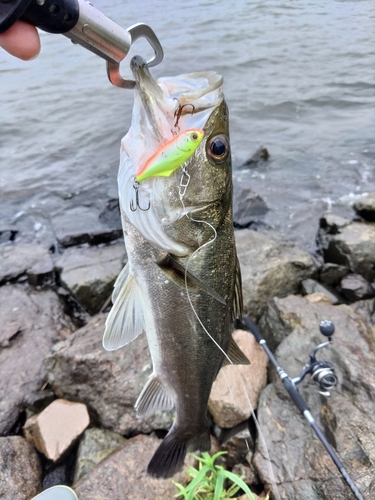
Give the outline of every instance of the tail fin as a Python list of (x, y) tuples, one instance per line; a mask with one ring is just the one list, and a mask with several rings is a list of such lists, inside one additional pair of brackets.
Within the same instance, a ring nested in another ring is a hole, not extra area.
[(147, 472), (154, 477), (166, 479), (171, 477), (179, 471), (183, 467), (184, 461), (187, 451), (194, 451), (198, 450), (203, 451), (208, 451), (211, 447), (210, 435), (209, 430), (200, 435), (187, 440), (180, 437), (178, 431), (172, 428), (157, 449), (148, 465)]

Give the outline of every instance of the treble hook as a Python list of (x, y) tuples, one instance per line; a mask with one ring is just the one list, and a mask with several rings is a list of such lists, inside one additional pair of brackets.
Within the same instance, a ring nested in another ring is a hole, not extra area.
[(147, 208), (142, 208), (139, 204), (139, 195), (138, 190), (139, 192), (140, 183), (135, 179), (134, 178), (133, 188), (135, 191), (135, 205), (133, 200), (131, 200), (130, 205), (130, 210), (134, 212), (139, 208), (142, 211), (148, 211), (150, 207), (150, 200)]
[(180, 128), (178, 124), (182, 114), (185, 107), (189, 106), (192, 108), (191, 113), (191, 115), (193, 115), (195, 110), (195, 106), (189, 103), (188, 103), (181, 106), (180, 103), (174, 113), (174, 118), (175, 116), (176, 120), (171, 130), (174, 135), (176, 135), (180, 132)]

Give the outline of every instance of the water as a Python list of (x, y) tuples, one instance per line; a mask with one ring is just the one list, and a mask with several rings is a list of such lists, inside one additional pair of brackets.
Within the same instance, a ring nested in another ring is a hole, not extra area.
[[(375, 48), (373, 37), (375, 30), (375, 6), (373, 0), (352, 1), (240, 0), (226, 2), (146, 0), (131, 2), (116, 0), (96, 0), (95, 6), (125, 28), (137, 22), (145, 22), (154, 29), (164, 48), (165, 60), (152, 71), (156, 77), (201, 70), (214, 70), (224, 75), (224, 90), (230, 111), (231, 143), (236, 176), (249, 179), (254, 190), (263, 197), (271, 209), (265, 218), (268, 224), (305, 248), (312, 249), (319, 218), (326, 209), (345, 216), (352, 214), (351, 203), (365, 192), (375, 191)], [(49, 218), (75, 205), (102, 205), (110, 197), (115, 197), (119, 144), (130, 123), (133, 91), (114, 88), (107, 80), (104, 61), (62, 36), (42, 33), (42, 52), (36, 60), (25, 63), (0, 52), (0, 188), (1, 198), (0, 229), (13, 224), (21, 229), (23, 238), (41, 240), (46, 237)], [(261, 145), (267, 146), (272, 160), (260, 167), (243, 170), (237, 168)], [(147, 56), (151, 55), (147, 43), (137, 42), (132, 52)], [(123, 75), (129, 75), (130, 53), (122, 66)]]

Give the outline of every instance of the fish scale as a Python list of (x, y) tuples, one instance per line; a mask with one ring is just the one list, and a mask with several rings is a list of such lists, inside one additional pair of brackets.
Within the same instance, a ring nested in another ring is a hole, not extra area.
[[(136, 403), (137, 415), (146, 416), (157, 410), (176, 408), (175, 421), (149, 463), (148, 472), (155, 477), (170, 478), (183, 466), (186, 451), (210, 450), (210, 430), (207, 412), (207, 405), (213, 383), (223, 363), (249, 363), (232, 338), (233, 318), (240, 315), (242, 304), (240, 275), (234, 240), (232, 216), (232, 184), (227, 109), (221, 90), (222, 78), (211, 72), (162, 79), (164, 88), (173, 87), (173, 98), (169, 98), (152, 78), (144, 61), (137, 55), (131, 63), (136, 83), (136, 95), (131, 128), (123, 140), (119, 174), (119, 194), (128, 263), (116, 282), (113, 296), (114, 304), (108, 317), (103, 342), (105, 349), (116, 349), (131, 341), (144, 331), (147, 337), (154, 370)], [(193, 127), (203, 129), (204, 136), (200, 145), (182, 167), (190, 176), (183, 198), (180, 190), (182, 170), (177, 168), (169, 177), (154, 177), (143, 180), (138, 189), (139, 203), (150, 208), (134, 210), (129, 207), (133, 186), (134, 175), (149, 157), (163, 145), (173, 126), (173, 110), (179, 97), (197, 110), (193, 116), (182, 115), (179, 124), (182, 132)]]

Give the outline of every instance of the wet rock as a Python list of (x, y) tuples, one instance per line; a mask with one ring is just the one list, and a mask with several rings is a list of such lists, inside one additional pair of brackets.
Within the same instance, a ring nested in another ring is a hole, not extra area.
[(28, 283), (32, 286), (37, 287), (52, 287), (55, 283), (55, 276), (54, 265), (51, 256), (39, 262), (32, 267), (27, 272)]
[(60, 280), (63, 286), (67, 288), (85, 310), (91, 314), (98, 312), (112, 293), (114, 283), (124, 264), (126, 256), (123, 242), (118, 242), (111, 245), (100, 247), (76, 247), (68, 248), (56, 263), (56, 268), (60, 274)]
[(254, 222), (260, 219), (267, 213), (269, 209), (263, 199), (257, 194), (247, 185), (242, 182), (234, 179), (233, 189), (234, 187), (233, 202), (233, 219), (236, 227), (245, 228), (249, 226)]
[(3, 500), (29, 500), (39, 493), (41, 489), (41, 465), (36, 452), (32, 446), (23, 438), (19, 436), (0, 437), (0, 498)]
[(56, 394), (60, 397), (86, 404), (93, 422), (97, 422), (101, 426), (124, 435), (133, 435), (139, 432), (149, 432), (154, 429), (169, 429), (172, 423), (172, 412), (159, 412), (155, 415), (147, 419), (138, 419), (133, 408), (136, 400), (152, 371), (152, 366), (146, 336), (142, 334), (135, 340), (123, 348), (110, 352), (103, 349), (102, 342), (106, 314), (101, 314), (92, 318), (88, 324), (76, 332), (65, 341), (56, 345), (49, 356), (45, 360), (48, 373), (48, 380)]
[(241, 266), (245, 312), (250, 314), (255, 320), (260, 317), (270, 299), (275, 296), (283, 297), (292, 293), (299, 293), (302, 281), (315, 276), (317, 267), (309, 254), (275, 233), (269, 232), (257, 232), (249, 230), (242, 230), (235, 233), (237, 252)]
[(46, 374), (43, 364), (43, 359), (50, 351), (54, 343), (64, 337), (73, 327), (69, 319), (64, 313), (60, 302), (56, 294), (51, 291), (36, 291), (27, 286), (17, 285), (0, 286), (0, 309), (2, 313), (2, 326), (0, 333), (0, 435), (9, 433), (25, 406), (24, 401), (28, 394), (39, 390), (46, 381)]
[(258, 148), (258, 149), (249, 159), (242, 164), (240, 168), (242, 167), (253, 166), (258, 166), (258, 164), (269, 160), (270, 155), (268, 151), (265, 147), (262, 146)]
[[(284, 339), (276, 351), (276, 358), (292, 377), (298, 376), (311, 350), (324, 339), (319, 333), (319, 322), (324, 319), (332, 319), (336, 328), (332, 346), (319, 353), (318, 357), (334, 364), (338, 382), (337, 388), (328, 400), (318, 393), (314, 384), (306, 380), (299, 385), (299, 390), (309, 406), (311, 412), (365, 498), (371, 499), (375, 497), (375, 484), (373, 480), (373, 465), (375, 458), (375, 422), (373, 418), (373, 402), (375, 395), (375, 373), (373, 333), (368, 324), (347, 305), (333, 306), (310, 303), (301, 297), (291, 296), (281, 299), (274, 299), (277, 314), (267, 319), (276, 331), (284, 331)], [(270, 453), (276, 479), (282, 499), (337, 500), (349, 497), (350, 492), (333, 462), (304, 419), (292, 403), (273, 371), (272, 383), (262, 392), (258, 407), (258, 418)], [(266, 455), (262, 445), (258, 443), (254, 463), (262, 481), (267, 484), (271, 484)]]
[(23, 244), (15, 242), (7, 245), (0, 246), (0, 285), (8, 281), (16, 279), (38, 263), (50, 258), (49, 250), (45, 246), (25, 243)]
[(341, 292), (344, 296), (349, 302), (354, 302), (356, 301), (370, 298), (375, 295), (375, 290), (361, 275), (357, 274), (350, 274), (345, 277), (341, 280), (340, 288)]
[(73, 445), (90, 423), (89, 417), (86, 406), (81, 403), (75, 403), (61, 399), (56, 399), (40, 413), (30, 418), (26, 423), (23, 429), (25, 437), (29, 442), (33, 443), (37, 450), (41, 452), (45, 457), (55, 462)]
[(307, 279), (302, 282), (302, 293), (306, 295), (310, 294), (314, 294), (317, 293), (325, 295), (332, 304), (337, 304), (339, 301), (337, 296), (331, 292), (325, 287), (315, 280), (311, 279)]
[(371, 222), (375, 222), (375, 193), (371, 193), (366, 196), (355, 202), (353, 206), (358, 215), (362, 216), (366, 220)]
[(77, 460), (74, 477), (74, 484), (96, 465), (102, 461), (123, 443), (125, 442), (125, 438), (119, 434), (108, 430), (96, 428), (89, 428), (84, 433), (78, 448), (77, 456)]
[(323, 255), (326, 262), (332, 262), (350, 269), (353, 273), (360, 274), (371, 283), (375, 278), (375, 224), (371, 223), (342, 221), (340, 222), (333, 222), (330, 218), (326, 217), (320, 220), (320, 227), (318, 235), (318, 242)]
[(109, 242), (117, 239), (122, 236), (122, 230), (121, 225), (116, 220), (112, 219), (107, 220), (105, 216), (101, 215), (103, 212), (98, 213), (98, 210), (94, 207), (77, 206), (66, 210), (61, 214), (52, 217), (52, 224), (54, 228), (55, 234), (59, 244), (65, 247), (73, 246), (88, 243), (92, 245), (96, 245)]
[(121, 230), (122, 228), (121, 217), (119, 205), (119, 199), (115, 198), (108, 201), (106, 206), (103, 211), (99, 215), (99, 220), (103, 223), (110, 226), (110, 227), (114, 227)]
[(256, 409), (260, 392), (265, 387), (267, 378), (267, 364), (268, 358), (261, 346), (257, 343), (254, 336), (248, 332), (241, 330), (237, 330), (233, 335), (234, 339), (251, 363), (250, 365), (239, 365), (222, 367), (213, 385), (208, 405), (209, 410), (214, 420), (215, 424), (221, 427), (230, 428), (242, 422), (250, 417), (252, 408)]
[[(108, 500), (109, 491), (111, 500), (165, 500), (174, 497), (178, 490), (171, 480), (156, 479), (146, 474), (146, 469), (149, 461), (161, 441), (155, 437), (139, 435), (128, 440), (116, 451), (85, 475), (75, 486), (75, 490), (80, 500)], [(173, 481), (183, 483), (186, 476), (186, 465), (183, 471), (173, 476)], [(190, 457), (186, 461), (187, 465), (191, 461)]]

